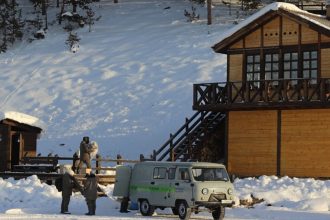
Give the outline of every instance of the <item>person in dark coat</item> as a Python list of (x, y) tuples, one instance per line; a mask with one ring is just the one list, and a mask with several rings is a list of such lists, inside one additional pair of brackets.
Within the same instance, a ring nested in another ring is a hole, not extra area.
[(91, 173), (90, 174), (86, 174), (86, 179), (84, 183), (83, 195), (84, 195), (88, 209), (88, 213), (84, 213), (87, 215), (95, 215), (96, 207), (96, 203), (98, 187), (98, 180), (95, 174)]
[(80, 160), (77, 171), (78, 174), (83, 165), (84, 162), (89, 170), (91, 169), (91, 159), (90, 154), (92, 151), (89, 144), (89, 137), (85, 136), (80, 144)]
[(78, 151), (74, 153), (73, 158), (72, 169), (74, 173), (78, 173), (78, 169), (80, 161), (79, 149)]
[(73, 176), (73, 171), (68, 171), (63, 174), (62, 181), (62, 194), (61, 213), (64, 214), (71, 214), (68, 210), (68, 208), (70, 200), (72, 194), (73, 188), (76, 188), (81, 191), (82, 190), (81, 187), (78, 182)]

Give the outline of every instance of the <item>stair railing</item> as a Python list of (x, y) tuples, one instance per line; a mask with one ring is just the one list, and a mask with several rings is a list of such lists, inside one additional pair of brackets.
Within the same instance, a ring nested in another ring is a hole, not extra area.
[[(184, 139), (204, 118), (206, 114), (207, 113), (203, 111), (199, 111), (194, 114), (190, 119), (186, 118), (186, 120), (185, 124), (178, 129), (178, 131), (173, 134), (170, 134), (170, 138), (157, 150), (153, 152), (152, 159), (160, 161), (164, 159), (166, 156), (170, 154), (172, 159), (174, 159), (173, 156), (173, 151), (174, 147)], [(157, 157), (161, 154), (161, 155), (158, 159)]]
[[(186, 145), (184, 149), (183, 147), (180, 152), (177, 152), (173, 155), (176, 155), (170, 160), (175, 161), (187, 151), (192, 148), (192, 147), (196, 140), (200, 138), (203, 133), (205, 134), (208, 132), (212, 132), (208, 130), (209, 125), (210, 125), (216, 120), (217, 120), (219, 117), (221, 122), (225, 117), (225, 114), (218, 112), (220, 113), (215, 113), (213, 118), (210, 119), (212, 120), (205, 122), (206, 121), (202, 121), (199, 125), (194, 128), (194, 130), (189, 133), (186, 137), (186, 142), (187, 140), (189, 144)], [(175, 147), (176, 149), (181, 148), (179, 147), (185, 143), (183, 142), (182, 142)], [(204, 117), (205, 119), (209, 118), (212, 114), (211, 112), (210, 114)]]

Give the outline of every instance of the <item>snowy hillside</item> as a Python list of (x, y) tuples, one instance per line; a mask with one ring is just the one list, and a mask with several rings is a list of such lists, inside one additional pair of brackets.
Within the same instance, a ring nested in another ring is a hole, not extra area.
[[(71, 156), (78, 146), (82, 136), (87, 135), (99, 143), (101, 153), (105, 156), (115, 156), (118, 152), (126, 158), (136, 159), (140, 153), (149, 154), (163, 143), (171, 132), (175, 132), (183, 123), (185, 118), (192, 115), (192, 87), (194, 83), (218, 81), (224, 81), (226, 73), (226, 57), (213, 52), (211, 47), (225, 30), (233, 24), (233, 20), (223, 8), (228, 9), (224, 6), (215, 8), (213, 13), (218, 17), (214, 25), (206, 25), (206, 8), (195, 4), (201, 20), (194, 23), (187, 22), (183, 12), (191, 9), (191, 1), (161, 0), (121, 0), (118, 5), (109, 0), (102, 0), (95, 6), (96, 15), (101, 17), (92, 28), (92, 33), (88, 32), (88, 27), (76, 30), (81, 39), (79, 50), (75, 53), (70, 52), (65, 44), (68, 34), (56, 25), (50, 25), (44, 40), (36, 40), (31, 43), (23, 42), (4, 54), (0, 54), (1, 83), (0, 90), (0, 112), (15, 111), (31, 115), (43, 121), (46, 127), (38, 144), (38, 151), (43, 154), (54, 153), (65, 156)], [(48, 19), (50, 24), (54, 23), (55, 15), (50, 14)], [(59, 10), (52, 6), (48, 11)]]

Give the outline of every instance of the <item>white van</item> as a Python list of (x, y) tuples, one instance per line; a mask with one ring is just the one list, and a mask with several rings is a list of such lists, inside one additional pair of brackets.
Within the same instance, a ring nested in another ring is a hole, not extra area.
[(165, 162), (148, 161), (135, 164), (133, 168), (126, 166), (117, 166), (116, 181), (113, 193), (114, 196), (128, 197), (133, 203), (139, 203), (141, 214), (145, 216), (151, 216), (156, 208), (172, 208), (173, 214), (178, 215), (180, 219), (189, 219), (191, 212), (197, 213), (201, 211), (202, 206), (210, 210), (214, 219), (223, 219), (225, 214), (225, 207), (234, 205), (234, 191), (233, 184), (231, 183), (224, 165), (215, 163), (195, 162)]

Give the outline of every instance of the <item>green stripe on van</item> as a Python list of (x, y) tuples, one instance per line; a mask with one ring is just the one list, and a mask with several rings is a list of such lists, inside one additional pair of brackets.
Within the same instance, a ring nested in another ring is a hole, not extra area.
[(174, 187), (164, 186), (152, 186), (136, 185), (131, 185), (130, 188), (131, 191), (140, 192), (175, 192), (175, 188)]

